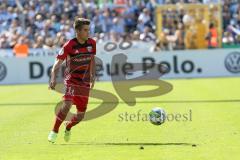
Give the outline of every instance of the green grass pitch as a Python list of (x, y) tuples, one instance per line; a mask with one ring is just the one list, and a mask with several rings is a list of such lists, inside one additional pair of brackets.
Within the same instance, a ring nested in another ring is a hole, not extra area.
[[(22, 85), (0, 86), (0, 160), (21, 160), (25, 159), (32, 160), (50, 160), (54, 159), (61, 160), (98, 160), (102, 159), (109, 160), (125, 160), (129, 159), (140, 160), (224, 160), (236, 160), (240, 159), (239, 150), (240, 146), (240, 78), (215, 78), (211, 79), (166, 80), (174, 86), (172, 91), (165, 95), (156, 97), (137, 99), (137, 106), (130, 107), (120, 100), (120, 102), (115, 110), (103, 116), (93, 120), (83, 122), (72, 129), (72, 135), (70, 143), (65, 143), (63, 139), (64, 126), (62, 126), (56, 143), (51, 145), (46, 139), (53, 123), (55, 104), (61, 99), (61, 95), (47, 89), (47, 85), (42, 84), (36, 85)], [(143, 117), (155, 106), (163, 107), (167, 113), (172, 116), (179, 114), (183, 116), (179, 119), (173, 119), (169, 116), (167, 121), (162, 126), (154, 126)], [(97, 82), (95, 88), (103, 90), (116, 94), (110, 82)], [(101, 102), (97, 99), (91, 98), (89, 105), (89, 110), (94, 108)], [(150, 89), (145, 86), (139, 89)], [(140, 116), (136, 117), (139, 112)]]

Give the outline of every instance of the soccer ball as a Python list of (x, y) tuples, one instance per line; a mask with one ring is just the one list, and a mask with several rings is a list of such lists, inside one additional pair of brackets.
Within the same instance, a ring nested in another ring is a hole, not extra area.
[(157, 108), (153, 108), (149, 114), (149, 119), (152, 124), (156, 125), (160, 125), (164, 123), (166, 118), (166, 113), (163, 109), (156, 107)]

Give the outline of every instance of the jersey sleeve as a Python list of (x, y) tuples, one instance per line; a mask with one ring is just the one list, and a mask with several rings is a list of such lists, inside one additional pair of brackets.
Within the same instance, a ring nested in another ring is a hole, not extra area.
[(65, 60), (69, 52), (68, 49), (67, 45), (68, 47), (69, 42), (66, 42), (59, 52), (58, 53), (57, 57), (56, 58), (58, 59)]
[(93, 55), (96, 55), (96, 41), (92, 39), (91, 39), (93, 47)]
[(93, 42), (93, 54), (96, 55), (97, 49), (96, 45), (96, 41), (94, 39)]

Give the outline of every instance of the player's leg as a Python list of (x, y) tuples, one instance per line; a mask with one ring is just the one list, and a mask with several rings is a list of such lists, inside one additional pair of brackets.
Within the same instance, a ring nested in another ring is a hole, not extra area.
[(74, 115), (69, 123), (67, 123), (66, 128), (67, 131), (70, 131), (72, 127), (76, 125), (80, 122), (81, 122), (84, 117), (85, 113), (86, 112), (78, 112), (78, 113)]
[(60, 126), (65, 119), (72, 105), (72, 101), (70, 100), (64, 100), (63, 103), (62, 107), (57, 114), (56, 117), (54, 126), (52, 130), (57, 133), (58, 133), (59, 129)]
[(54, 125), (52, 131), (49, 133), (48, 140), (53, 143), (56, 141), (58, 130), (59, 132), (59, 127), (60, 127), (62, 123), (65, 119), (72, 105), (72, 100), (64, 100), (63, 103), (62, 107), (59, 111), (56, 116)]
[(77, 110), (77, 114), (74, 115), (71, 119), (71, 121), (66, 124), (66, 128), (64, 138), (64, 139), (67, 143), (70, 139), (71, 133), (71, 128), (76, 125), (83, 120), (86, 110), (88, 102), (88, 97), (82, 96), (75, 96), (73, 99), (73, 101), (76, 106)]
[(66, 125), (66, 130), (71, 130), (71, 128), (80, 122), (84, 117), (88, 102), (88, 97), (84, 96), (76, 96), (74, 97), (73, 98), (73, 102), (76, 106), (77, 110), (77, 114), (72, 117), (70, 122)]
[(85, 112), (78, 112), (77, 114), (73, 116), (70, 122), (66, 123), (66, 127), (64, 135), (64, 139), (67, 143), (70, 139), (71, 135), (71, 128), (76, 125), (84, 118)]

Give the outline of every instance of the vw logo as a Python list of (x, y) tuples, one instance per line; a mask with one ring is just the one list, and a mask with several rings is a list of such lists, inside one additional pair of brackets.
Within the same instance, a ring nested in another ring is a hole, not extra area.
[(233, 52), (229, 54), (225, 59), (225, 66), (228, 71), (232, 73), (240, 73), (240, 52)]
[(7, 69), (5, 65), (1, 62), (0, 63), (0, 81), (1, 81), (6, 77), (7, 73)]

